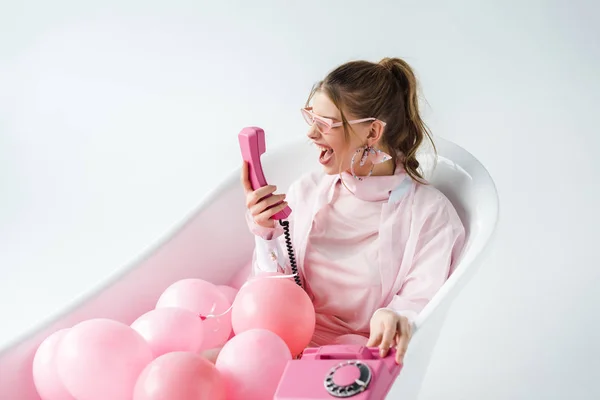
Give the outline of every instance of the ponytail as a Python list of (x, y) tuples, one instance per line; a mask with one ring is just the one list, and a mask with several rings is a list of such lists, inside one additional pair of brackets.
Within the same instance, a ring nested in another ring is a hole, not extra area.
[(417, 157), (417, 152), (426, 138), (432, 145), (435, 153), (435, 146), (428, 128), (422, 119), (419, 110), (418, 84), (417, 79), (410, 65), (403, 60), (398, 58), (384, 58), (378, 63), (384, 68), (392, 74), (395, 79), (399, 84), (402, 95), (404, 122), (403, 120), (404, 132), (396, 135), (392, 135), (389, 145), (393, 148), (399, 150), (404, 156), (402, 163), (406, 171), (412, 178), (424, 183), (424, 178), (419, 170), (420, 166)]

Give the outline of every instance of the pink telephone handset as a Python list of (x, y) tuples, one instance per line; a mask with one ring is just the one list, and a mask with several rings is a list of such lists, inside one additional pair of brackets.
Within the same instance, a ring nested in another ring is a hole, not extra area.
[(351, 398), (355, 400), (384, 400), (401, 370), (401, 366), (395, 363), (395, 351), (391, 350), (386, 357), (380, 357), (378, 348), (373, 348), (357, 345), (329, 345), (317, 348), (306, 348), (300, 360), (289, 360), (285, 369), (274, 396), (273, 400), (331, 400), (335, 398)]
[[(261, 155), (266, 152), (265, 134), (263, 129), (256, 127), (245, 127), (238, 135), (239, 142), (243, 159), (248, 163), (249, 179), (254, 190), (267, 185), (267, 182), (264, 175), (260, 159)], [(283, 220), (289, 217), (292, 211), (289, 206), (272, 216), (272, 220)], [(265, 196), (270, 198), (271, 195)]]

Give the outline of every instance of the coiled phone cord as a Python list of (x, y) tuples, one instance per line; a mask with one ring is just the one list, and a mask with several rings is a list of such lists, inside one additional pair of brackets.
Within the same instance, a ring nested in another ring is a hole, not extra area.
[(299, 276), (297, 267), (289, 229), (289, 221), (280, 220), (280, 225), (283, 227), (286, 245), (288, 253), (290, 264), (295, 281), (298, 286), (303, 287)]

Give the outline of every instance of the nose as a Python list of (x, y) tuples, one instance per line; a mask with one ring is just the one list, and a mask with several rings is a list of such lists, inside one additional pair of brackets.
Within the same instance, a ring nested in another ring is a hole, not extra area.
[(319, 139), (320, 135), (320, 133), (316, 127), (316, 124), (313, 124), (309, 129), (307, 133), (308, 138), (312, 140), (316, 140)]

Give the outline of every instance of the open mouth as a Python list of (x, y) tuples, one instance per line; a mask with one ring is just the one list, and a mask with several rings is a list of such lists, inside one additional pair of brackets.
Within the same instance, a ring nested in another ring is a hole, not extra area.
[(317, 143), (317, 147), (320, 152), (320, 155), (319, 160), (321, 164), (325, 165), (329, 163), (333, 157), (334, 150), (330, 147), (318, 144)]

